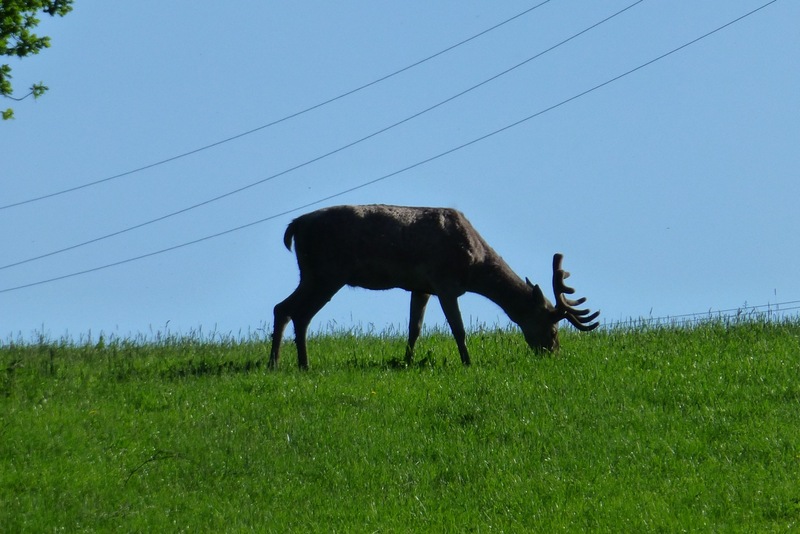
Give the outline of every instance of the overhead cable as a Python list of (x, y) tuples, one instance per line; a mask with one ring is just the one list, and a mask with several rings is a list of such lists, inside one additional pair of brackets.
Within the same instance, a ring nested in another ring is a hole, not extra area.
[(327, 158), (386, 132), (419, 117), (467, 94), (527, 64), (586, 33), (618, 16), (644, 1), (638, 0), (626, 7), (561, 41), (513, 66), (502, 71), (483, 81), (401, 120), (333, 150), (272, 175), (206, 200), (144, 222), (88, 240), (29, 258), (0, 266), (0, 270), (11, 268), (72, 250), (126, 233), (170, 218), (204, 206), (242, 192)]
[(519, 18), (550, 2), (552, 0), (544, 0), (538, 4), (523, 11), (491, 27), (433, 54), (393, 72), (307, 108), (297, 111), (268, 123), (195, 149), (127, 171), (101, 179), (24, 200), (0, 206), (0, 210), (11, 208), (74, 192), (121, 178), (187, 157), (258, 132), (297, 117), (344, 98), (385, 81), (455, 49)]
[(779, 0), (772, 0), (757, 8), (694, 39), (659, 56), (582, 92), (505, 126), (467, 142), (398, 170), (306, 204), (264, 218), (204, 237), (138, 256), (81, 271), (17, 286), (0, 289), (0, 293), (5, 293), (61, 280), (125, 264), (182, 248), (232, 233), (296, 212), (370, 186), (413, 169), (427, 164), (523, 124), (552, 110), (556, 109), (643, 69), (688, 47), (736, 23), (777, 2)]

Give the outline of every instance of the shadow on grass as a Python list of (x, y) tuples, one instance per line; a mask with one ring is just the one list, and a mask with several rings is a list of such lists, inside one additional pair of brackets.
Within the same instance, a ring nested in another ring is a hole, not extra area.
[(244, 374), (266, 368), (266, 361), (262, 359), (243, 360), (237, 361), (232, 360), (212, 361), (203, 359), (201, 360), (189, 360), (180, 362), (161, 372), (162, 378), (169, 379), (180, 379), (193, 377), (214, 376), (218, 376), (226, 374)]
[[(267, 369), (267, 359), (259, 358), (260, 359), (236, 360), (224, 360), (216, 361), (209, 359), (188, 360), (175, 363), (160, 373), (161, 377), (168, 380), (175, 380), (208, 376), (216, 376), (240, 374), (244, 374)], [(393, 357), (386, 360), (365, 360), (352, 358), (342, 363), (347, 369), (369, 370), (385, 370), (400, 371), (418, 369), (431, 369), (443, 367), (446, 363), (446, 358), (440, 364), (433, 355), (427, 355), (410, 363), (403, 358)]]
[(440, 363), (435, 356), (430, 353), (409, 363), (404, 357), (394, 357), (384, 360), (363, 360), (355, 358), (351, 358), (345, 362), (346, 366), (351, 369), (368, 370), (366, 369), (399, 371), (417, 369), (432, 369), (446, 366), (447, 360), (445, 357)]

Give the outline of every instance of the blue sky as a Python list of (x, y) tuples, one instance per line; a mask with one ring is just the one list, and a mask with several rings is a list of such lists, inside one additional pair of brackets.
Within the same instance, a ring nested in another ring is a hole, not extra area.
[[(445, 206), (459, 208), (517, 273), (549, 287), (552, 253), (563, 251), (572, 282), (607, 323), (631, 318), (669, 316), (800, 301), (798, 187), (800, 147), (800, 3), (781, 0), (715, 33), (615, 81), (607, 83), (768, 3), (764, 0), (713, 2), (647, 0), (556, 48), (547, 50), (636, 2), (552, 0), (471, 41), (374, 85), (275, 125), (179, 159), (72, 192), (0, 210), (0, 338), (79, 337), (104, 333), (126, 337), (158, 331), (252, 333), (271, 323), (273, 306), (293, 290), (298, 279), (295, 259), (282, 245), (283, 229), (293, 216), (324, 205), (370, 203)], [(220, 8), (217, 2), (78, 2), (72, 14), (39, 25), (54, 46), (36, 57), (11, 63), (17, 91), (43, 79), (51, 91), (38, 101), (14, 103), (17, 119), (0, 123), (0, 206), (6, 206), (136, 170), (247, 132), (332, 99), (416, 63), (532, 8), (540, 2), (339, 2), (269, 3), (243, 0)], [(317, 317), (312, 328), (407, 326), (408, 295), (400, 290), (380, 293), (343, 289)], [(465, 323), (506, 324), (502, 311), (480, 296), (461, 298)], [(200, 243), (85, 274), (19, 289), (14, 288), (143, 256), (264, 219), (270, 220)], [(26, 260), (142, 224), (261, 181), (241, 192), (122, 234), (31, 262)], [(343, 150), (347, 146), (453, 97), (539, 54), (537, 58), (430, 111)], [(414, 166), (528, 117), (526, 122), (421, 165)], [(437, 305), (430, 305), (428, 325), (444, 322)], [(348, 193), (341, 193), (388, 175), (393, 176)]]

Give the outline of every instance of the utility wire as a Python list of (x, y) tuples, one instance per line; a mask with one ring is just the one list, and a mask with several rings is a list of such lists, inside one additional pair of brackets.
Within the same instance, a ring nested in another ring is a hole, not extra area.
[(450, 97), (401, 120), (333, 150), (277, 173), (257, 181), (198, 203), (138, 224), (76, 244), (36, 256), (5, 265), (0, 266), (0, 270), (14, 267), (69, 251), (113, 237), (150, 225), (204, 206), (242, 192), (322, 160), (386, 132), (438, 108), (503, 76), (525, 65), (588, 32), (629, 10), (645, 0), (639, 0), (550, 47), (499, 73)]
[(36, 197), (0, 206), (0, 210), (16, 207), (77, 191), (121, 178), (171, 162), (196, 154), (282, 123), (344, 98), (385, 81), (440, 56), (505, 25), (525, 15), (550, 2), (551, 0), (544, 1), (517, 14), (491, 27), (446, 48), (398, 70), (312, 106), (290, 114), (268, 123), (235, 135), (195, 149), (124, 172), (101, 179)]
[(197, 239), (145, 254), (108, 264), (52, 278), (8, 288), (0, 289), (0, 294), (45, 284), (129, 263), (203, 242), (254, 226), (313, 206), (370, 186), (413, 169), (427, 164), (480, 142), (525, 123), (550, 111), (556, 109), (643, 69), (688, 47), (752, 15), (779, 0), (772, 0), (743, 15), (653, 59), (582, 92), (501, 128), (401, 169), (309, 203), (239, 226)]

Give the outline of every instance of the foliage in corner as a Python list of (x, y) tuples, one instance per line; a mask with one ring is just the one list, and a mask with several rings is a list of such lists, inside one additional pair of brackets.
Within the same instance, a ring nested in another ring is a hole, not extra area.
[[(21, 58), (37, 54), (43, 49), (51, 46), (49, 37), (36, 35), (33, 31), (40, 22), (36, 15), (42, 12), (53, 16), (64, 16), (72, 10), (73, 0), (1, 0), (0, 5), (0, 55)], [(11, 81), (11, 67), (7, 64), (1, 64), (0, 69), (0, 95), (19, 102), (30, 96), (37, 98), (45, 93), (49, 89), (42, 82), (32, 85), (28, 93), (20, 97), (14, 97)], [(3, 121), (13, 118), (14, 113), (12, 108), (0, 111)]]

